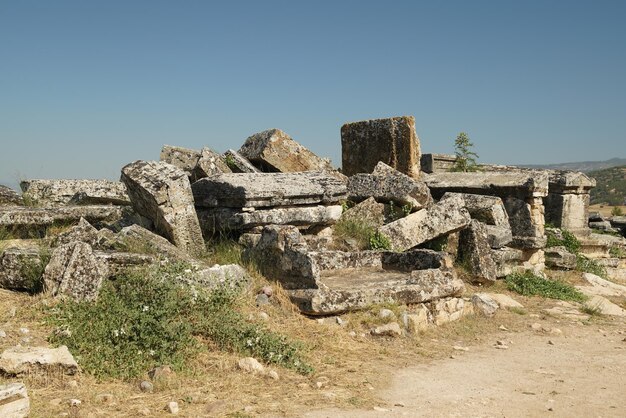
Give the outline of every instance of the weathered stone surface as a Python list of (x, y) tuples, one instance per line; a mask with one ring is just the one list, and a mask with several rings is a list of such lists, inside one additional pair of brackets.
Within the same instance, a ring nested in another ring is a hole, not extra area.
[(596, 295), (590, 295), (590, 299), (584, 304), (592, 309), (596, 309), (603, 315), (615, 316), (620, 317), (626, 317), (626, 310), (615, 304), (610, 301), (602, 296)]
[(233, 173), (252, 173), (261, 172), (255, 166), (251, 164), (249, 160), (244, 157), (238, 152), (234, 150), (230, 149), (224, 153), (224, 159), (227, 164)]
[(453, 192), (497, 196), (502, 198), (515, 197), (522, 199), (547, 196), (548, 192), (549, 174), (541, 172), (514, 172), (504, 171), (504, 172), (436, 173), (424, 175), (423, 179), (430, 189), (433, 197), (440, 198), (447, 192)]
[(12, 189), (6, 186), (0, 185), (0, 206), (20, 206), (24, 204), (22, 197), (18, 193)]
[(38, 284), (33, 282), (32, 275), (28, 273), (37, 269), (43, 269), (41, 257), (41, 251), (39, 246), (35, 244), (25, 247), (7, 247), (0, 255), (0, 287), (5, 289), (18, 290), (35, 290)]
[(19, 184), (23, 191), (23, 198), (31, 202), (35, 202), (39, 206), (48, 207), (52, 207), (69, 204), (94, 205), (129, 205), (130, 201), (125, 187), (123, 183), (107, 180), (77, 180), (55, 179), (49, 180), (33, 179), (23, 181)]
[(431, 302), (426, 305), (430, 311), (433, 323), (438, 326), (461, 319), (463, 317), (474, 313), (474, 308), (472, 303), (469, 303), (462, 298), (458, 297), (451, 297), (449, 298), (445, 298)]
[(201, 151), (197, 166), (195, 172), (195, 178), (191, 181), (196, 181), (201, 178), (207, 177), (211, 175), (222, 173), (230, 173), (232, 171), (226, 163), (221, 155), (207, 147), (203, 147)]
[(400, 255), (395, 253), (375, 251), (350, 252), (332, 251), (311, 251), (297, 229), (292, 226), (267, 226), (257, 244), (244, 252), (244, 259), (255, 259), (264, 274), (278, 280), (303, 312), (315, 315), (336, 313), (360, 309), (372, 304), (389, 302), (404, 303), (419, 303), (457, 294), (463, 290), (463, 284), (447, 266), (451, 264), (444, 256), (428, 250), (417, 250), (409, 254)]
[(487, 236), (487, 240), (490, 247), (494, 249), (501, 248), (509, 244), (513, 241), (513, 237), (511, 229), (508, 225), (506, 226), (484, 225)]
[(264, 207), (302, 205), (329, 204), (336, 203), (346, 198), (346, 184), (336, 177), (327, 173), (317, 172), (306, 172), (304, 173), (239, 173), (215, 175), (209, 178), (202, 179), (192, 185), (194, 199), (197, 206), (202, 207), (229, 207), (233, 208), (252, 207)]
[(588, 282), (591, 286), (595, 288), (594, 294), (600, 295), (611, 296), (626, 296), (626, 286), (617, 284), (604, 279), (596, 275), (589, 273), (583, 273), (583, 279)]
[(377, 202), (372, 196), (347, 210), (341, 215), (341, 219), (356, 222), (361, 222), (373, 227), (379, 227), (383, 225), (385, 221), (385, 205)]
[(145, 267), (154, 264), (157, 260), (157, 258), (151, 255), (133, 253), (123, 252), (94, 251), (94, 254), (99, 263), (107, 266), (108, 277), (116, 277), (122, 274), (129, 269), (139, 267)]
[(362, 201), (370, 197), (374, 197), (377, 201), (388, 202), (395, 202), (401, 206), (407, 205), (416, 210), (430, 205), (432, 201), (428, 187), (422, 182), (414, 179), (379, 161), (372, 174), (358, 173), (348, 178), (348, 199), (358, 202)]
[(428, 308), (424, 304), (420, 304), (411, 312), (406, 314), (404, 317), (405, 326), (410, 333), (416, 334), (423, 330), (427, 329), (432, 321), (431, 314)]
[(25, 347), (17, 346), (6, 349), (0, 356), (0, 371), (8, 375), (21, 375), (49, 370), (61, 370), (64, 374), (73, 375), (78, 371), (78, 365), (66, 346), (61, 346), (57, 348), (53, 349), (45, 347)]
[(552, 193), (552, 190), (546, 199), (545, 197), (544, 203), (546, 208), (545, 216), (547, 221), (557, 227), (563, 228), (575, 233), (587, 230), (588, 211), (589, 207), (590, 197), (589, 193), (583, 194), (568, 193), (566, 194)]
[(278, 129), (271, 129), (250, 136), (239, 150), (240, 154), (255, 164), (264, 171), (285, 173), (289, 172), (318, 171), (333, 170), (328, 160), (322, 159), (300, 144), (295, 141), (288, 135), (284, 132)]
[(464, 193), (460, 193), (446, 192), (441, 199), (442, 202), (450, 198), (458, 198), (463, 202), (463, 206), (467, 209), (471, 217), (487, 225), (500, 226), (509, 226), (509, 218), (504, 205), (502, 199), (496, 196), (481, 195)]
[(10, 383), (8, 384), (0, 385), (0, 416), (4, 418), (24, 418), (28, 416), (30, 412), (30, 402), (25, 385), (22, 383)]
[(451, 198), (440, 202), (428, 209), (423, 209), (381, 227), (379, 231), (390, 239), (392, 247), (395, 251), (403, 251), (414, 247), (443, 235), (452, 233), (461, 230), (469, 224), (471, 219), (469, 213), (463, 206), (462, 202), (459, 199)]
[(544, 216), (544, 207), (540, 198), (532, 198), (524, 200), (513, 197), (509, 197), (504, 200), (505, 207), (509, 216), (509, 223), (511, 227), (513, 238), (511, 246), (523, 249), (537, 249), (545, 247), (547, 239), (545, 235), (544, 227), (545, 223)]
[(172, 165), (181, 169), (191, 178), (195, 177), (195, 171), (200, 157), (200, 153), (199, 151), (176, 146), (164, 145), (160, 154), (160, 160)]
[(613, 230), (613, 228), (610, 221), (606, 220), (608, 221), (590, 222), (589, 221), (588, 226), (593, 229), (597, 229), (606, 231)]
[(546, 266), (555, 269), (572, 270), (576, 268), (576, 256), (568, 251), (565, 247), (561, 246), (557, 246), (555, 247), (549, 247), (544, 250)]
[(519, 308), (523, 308), (522, 304), (518, 302), (508, 295), (505, 294), (489, 293), (487, 295), (498, 304), (500, 308), (504, 309)]
[(402, 335), (402, 330), (400, 326), (397, 322), (392, 322), (390, 323), (381, 325), (376, 327), (371, 330), (371, 335), (376, 336), (398, 337)]
[(59, 234), (54, 241), (54, 246), (58, 246), (78, 241), (86, 243), (93, 247), (97, 245), (98, 241), (98, 230), (83, 218), (81, 218), (78, 224), (72, 227), (68, 230)]
[(421, 159), (421, 170), (426, 173), (443, 172), (449, 172), (453, 170), (456, 163), (457, 159), (456, 155), (436, 154), (431, 153), (429, 154), (422, 154)]
[(60, 246), (53, 251), (50, 261), (46, 267), (43, 278), (46, 291), (55, 296), (68, 296), (76, 300), (96, 300), (103, 280), (108, 276), (108, 270), (106, 265), (97, 259), (90, 245), (82, 242), (75, 242)]
[(198, 209), (198, 215), (203, 232), (207, 235), (220, 231), (235, 230), (248, 230), (257, 226), (274, 225), (294, 225), (298, 226), (329, 225), (333, 224), (342, 216), (342, 206), (338, 205), (324, 206), (312, 206), (283, 207), (248, 211), (243, 211), (231, 208)]
[(491, 249), (488, 241), (486, 228), (484, 224), (478, 220), (472, 219), (469, 227), (464, 229), (460, 232), (460, 236), (458, 254), (458, 258), (464, 262), (473, 278), (476, 282), (485, 284), (495, 282), (497, 274), (497, 270), (496, 265), (491, 256)]
[(247, 287), (251, 280), (249, 275), (244, 268), (236, 264), (229, 264), (227, 265), (216, 265), (209, 268), (205, 268), (187, 273), (181, 275), (178, 279), (182, 282), (195, 286), (199, 286), (208, 289), (212, 289), (220, 287), (240, 288)]
[(474, 306), (475, 310), (479, 312), (485, 316), (490, 317), (494, 315), (499, 308), (499, 304), (492, 298), (488, 294), (482, 293), (477, 293), (472, 296), (472, 302)]
[(369, 120), (344, 124), (341, 128), (342, 148), (342, 172), (346, 175), (351, 176), (357, 173), (370, 173), (380, 161), (411, 177), (416, 178), (420, 177), (420, 144), (415, 129), (415, 120), (412, 115), (392, 118)]
[(524, 260), (524, 253), (522, 250), (513, 248), (503, 247), (503, 248), (491, 250), (491, 255), (496, 265), (496, 277), (501, 278), (518, 270), (518, 268)]
[(152, 220), (157, 231), (177, 246), (193, 254), (200, 254), (204, 249), (204, 243), (198, 219), (195, 210), (191, 186), (185, 172), (176, 167), (164, 162), (156, 162), (136, 161), (122, 168), (122, 180), (127, 186), (133, 207), (136, 212)]
[(124, 228), (115, 236), (108, 239), (106, 243), (102, 247), (106, 249), (115, 250), (129, 251), (151, 255), (163, 260), (173, 262), (186, 262), (193, 263), (193, 258), (190, 254), (175, 246), (166, 239), (138, 225), (133, 225)]

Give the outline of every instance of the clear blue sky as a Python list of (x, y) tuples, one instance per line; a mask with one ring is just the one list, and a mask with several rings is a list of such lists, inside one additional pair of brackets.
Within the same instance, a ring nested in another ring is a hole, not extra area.
[(458, 131), (468, 131), (481, 161), (507, 164), (562, 162), (626, 157), (626, 1), (295, 1), (128, 1), (0, 0), (0, 182), (15, 185), (19, 178), (118, 178), (121, 166), (136, 159), (156, 159), (164, 143), (196, 148), (238, 149), (247, 136), (265, 129), (278, 127), (312, 150), (340, 165), (340, 126), (347, 121), (414, 114), (423, 152), (453, 152), (453, 141)]

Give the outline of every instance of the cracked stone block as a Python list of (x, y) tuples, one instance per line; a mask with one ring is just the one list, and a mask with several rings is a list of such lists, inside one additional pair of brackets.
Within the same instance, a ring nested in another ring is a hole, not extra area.
[(32, 179), (23, 181), (20, 184), (23, 191), (22, 197), (28, 201), (34, 202), (41, 207), (53, 207), (71, 204), (92, 205), (129, 205), (130, 201), (124, 183), (107, 180), (94, 180), (44, 179)]

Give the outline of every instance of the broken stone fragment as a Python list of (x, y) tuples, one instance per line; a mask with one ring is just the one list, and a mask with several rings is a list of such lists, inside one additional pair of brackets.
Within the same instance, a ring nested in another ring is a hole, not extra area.
[(0, 185), (0, 206), (22, 206), (24, 203), (22, 198), (17, 192), (10, 188), (2, 185)]
[(174, 245), (192, 254), (201, 254), (204, 250), (204, 243), (199, 223), (194, 206), (194, 201), (188, 177), (183, 170), (164, 162), (156, 162), (136, 161), (122, 168), (122, 180), (127, 186), (133, 207), (136, 212), (152, 220), (157, 231), (171, 241)]
[(501, 278), (518, 270), (518, 268), (524, 260), (524, 254), (523, 250), (507, 247), (496, 249), (492, 249), (491, 254), (492, 258), (496, 264), (496, 277)]
[(432, 200), (427, 186), (422, 182), (414, 179), (379, 161), (372, 174), (358, 173), (348, 178), (348, 199), (359, 202), (373, 196), (378, 202), (394, 202), (401, 206), (407, 206), (412, 210), (420, 209), (431, 204)]
[(487, 294), (483, 293), (477, 293), (472, 296), (472, 302), (475, 308), (475, 310), (479, 312), (483, 315), (489, 317), (493, 316), (499, 308), (499, 306), (497, 302)]
[(91, 301), (97, 298), (102, 282), (108, 275), (107, 266), (96, 257), (90, 245), (82, 242), (73, 242), (56, 248), (53, 252), (50, 261), (46, 267), (43, 278), (46, 291), (53, 296), (67, 296), (80, 301), (84, 300)]
[(226, 163), (221, 155), (207, 147), (203, 147), (200, 153), (193, 181), (216, 174), (223, 173), (230, 173), (232, 171)]
[(377, 202), (372, 196), (347, 210), (341, 215), (341, 220), (364, 223), (369, 226), (376, 228), (382, 226), (385, 221), (385, 205)]
[(423, 209), (418, 211), (398, 220), (385, 225), (379, 229), (379, 232), (389, 238), (392, 248), (396, 251), (404, 251), (411, 248), (444, 235), (456, 232), (464, 228), (469, 224), (471, 219), (468, 211), (463, 206), (463, 202), (456, 198), (451, 198), (434, 205), (428, 209)]
[(138, 225), (132, 225), (122, 229), (117, 235), (108, 239), (104, 248), (111, 250), (116, 250), (127, 251), (151, 255), (159, 259), (172, 262), (184, 262), (193, 263), (193, 257), (183, 250), (177, 247), (164, 238)]
[(260, 172), (255, 166), (251, 164), (249, 160), (244, 157), (238, 152), (229, 148), (223, 155), (225, 161), (233, 173), (251, 173)]
[(11, 247), (4, 249), (0, 255), (0, 287), (5, 289), (34, 291), (42, 286), (38, 282), (39, 277), (34, 277), (35, 271), (43, 271), (44, 266), (41, 257), (41, 248), (36, 244), (29, 244), (31, 245), (20, 247)]
[(328, 160), (322, 159), (306, 148), (294, 140), (284, 132), (278, 129), (271, 129), (253, 135), (248, 138), (239, 150), (240, 154), (258, 167), (263, 171), (270, 172), (280, 172), (329, 171), (333, 170)]
[(472, 303), (466, 302), (463, 298), (457, 297), (449, 297), (433, 301), (427, 304), (426, 304), (431, 314), (433, 323), (438, 326), (461, 319), (463, 317), (474, 313), (474, 308)]
[(336, 203), (346, 198), (346, 184), (336, 177), (327, 173), (319, 172), (304, 172), (302, 173), (243, 173), (221, 174), (202, 179), (192, 185), (193, 195), (196, 205), (200, 207), (228, 207), (232, 208), (253, 207), (267, 207), (301, 205), (331, 204)]
[(469, 271), (474, 281), (485, 284), (495, 282), (497, 274), (497, 270), (496, 265), (491, 256), (491, 249), (489, 245), (486, 228), (482, 222), (472, 219), (469, 226), (460, 232), (460, 236), (458, 252), (458, 258)]
[(212, 289), (224, 287), (239, 289), (247, 287), (251, 280), (249, 275), (244, 268), (236, 264), (230, 264), (226, 265), (216, 265), (193, 272), (182, 277), (182, 281), (192, 285), (196, 285), (208, 289)]
[(284, 207), (243, 211), (230, 208), (198, 209), (198, 215), (203, 232), (209, 236), (215, 232), (233, 230), (248, 230), (258, 226), (273, 225), (285, 225), (306, 226), (329, 225), (334, 224), (342, 215), (342, 205), (319, 206), (306, 206)]
[(121, 275), (131, 268), (146, 267), (153, 264), (157, 261), (156, 257), (149, 255), (133, 253), (123, 252), (94, 251), (94, 255), (99, 262), (107, 267), (108, 278), (116, 277)]
[(164, 145), (161, 151), (160, 160), (183, 170), (187, 175), (192, 183), (200, 179), (214, 174), (232, 172), (222, 156), (209, 148), (205, 147), (200, 151), (168, 145)]
[(30, 412), (30, 402), (25, 385), (22, 383), (10, 383), (8, 384), (0, 385), (0, 416), (6, 418), (24, 418), (28, 416)]
[(98, 230), (83, 218), (81, 218), (78, 224), (66, 231), (61, 233), (55, 238), (53, 246), (58, 246), (78, 241), (86, 243), (93, 247), (97, 246), (98, 238)]
[(440, 200), (445, 200), (449, 198), (458, 198), (462, 200), (464, 206), (469, 212), (471, 217), (487, 225), (504, 226), (509, 226), (509, 219), (505, 207), (501, 198), (496, 196), (490, 196), (474, 194), (446, 192)]
[(403, 116), (390, 118), (369, 120), (344, 124), (341, 128), (342, 152), (342, 173), (349, 176), (359, 173), (370, 173), (380, 161), (411, 177), (416, 178), (420, 177), (420, 144), (415, 129), (415, 120), (413, 116)]
[(70, 204), (93, 205), (129, 205), (130, 201), (125, 187), (123, 183), (107, 180), (89, 180), (85, 179), (81, 180), (57, 179), (33, 179), (23, 181), (19, 184), (23, 191), (23, 198), (30, 202), (42, 207), (55, 207)]
[(576, 256), (568, 251), (565, 247), (561, 246), (557, 246), (553, 247), (549, 247), (544, 250), (546, 266), (554, 269), (571, 270), (576, 268), (577, 261)]
[(0, 356), (0, 371), (7, 375), (16, 376), (27, 374), (58, 370), (67, 375), (74, 375), (78, 370), (78, 365), (66, 346), (61, 346), (57, 348), (37, 347), (25, 347), (17, 346), (6, 349)]

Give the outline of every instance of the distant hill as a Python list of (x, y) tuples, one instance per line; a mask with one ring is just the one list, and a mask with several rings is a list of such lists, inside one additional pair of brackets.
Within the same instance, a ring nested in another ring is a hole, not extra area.
[(574, 171), (589, 172), (601, 170), (613, 167), (622, 166), (626, 165), (626, 158), (615, 158), (605, 161), (592, 161), (578, 162), (564, 163), (541, 165), (517, 165), (521, 167), (544, 169), (569, 170)]
[(622, 166), (593, 171), (586, 173), (591, 177), (595, 178), (597, 183), (596, 187), (591, 190), (591, 204), (625, 205), (626, 195), (626, 163)]

